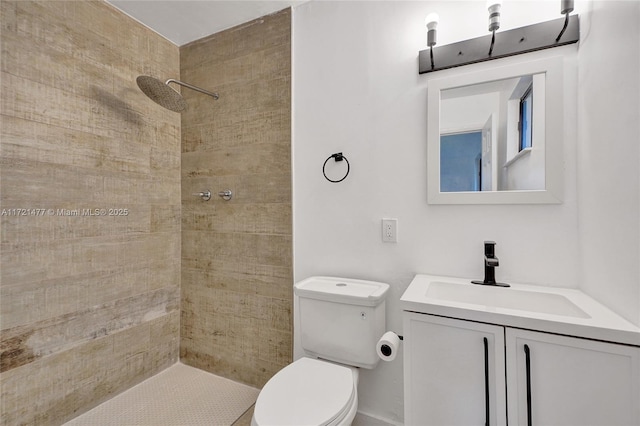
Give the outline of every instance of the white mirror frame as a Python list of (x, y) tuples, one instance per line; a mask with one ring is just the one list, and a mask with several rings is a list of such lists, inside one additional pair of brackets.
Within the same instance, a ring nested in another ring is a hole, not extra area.
[[(427, 94), (427, 142), (428, 190), (427, 199), (430, 204), (562, 204), (563, 188), (563, 152), (562, 143), (564, 132), (563, 59), (560, 55), (547, 58), (514, 64), (436, 79), (429, 80)], [(539, 73), (545, 73), (545, 190), (517, 190), (474, 192), (440, 192), (440, 108), (441, 92), (447, 89)]]

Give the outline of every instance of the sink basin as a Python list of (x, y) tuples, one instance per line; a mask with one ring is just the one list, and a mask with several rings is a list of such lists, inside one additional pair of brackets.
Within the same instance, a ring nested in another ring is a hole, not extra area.
[(471, 278), (452, 277), (418, 274), (413, 279), (399, 300), (404, 311), (441, 316), (485, 323), (599, 340), (640, 346), (640, 328), (620, 316), (578, 289), (543, 286), (510, 282), (511, 287), (507, 288), (471, 284)]
[(563, 295), (550, 293), (526, 291), (509, 288), (495, 287), (449, 282), (434, 281), (427, 287), (426, 298), (437, 299), (452, 302), (524, 311), (581, 318), (590, 318), (590, 316)]

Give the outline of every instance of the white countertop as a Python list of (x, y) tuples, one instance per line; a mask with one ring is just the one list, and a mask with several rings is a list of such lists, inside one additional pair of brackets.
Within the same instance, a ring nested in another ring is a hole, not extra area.
[[(546, 332), (640, 346), (640, 329), (581, 291), (574, 289), (517, 284), (511, 284), (510, 288), (493, 287), (471, 284), (469, 279), (419, 274), (415, 276), (409, 286), (400, 299), (403, 310)], [(510, 307), (510, 300), (522, 300), (523, 310)], [(567, 314), (561, 314), (566, 306)], [(558, 302), (557, 309), (554, 302)]]

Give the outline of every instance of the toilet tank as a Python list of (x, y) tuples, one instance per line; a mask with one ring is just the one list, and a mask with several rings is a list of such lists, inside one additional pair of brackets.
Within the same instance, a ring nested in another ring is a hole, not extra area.
[(379, 360), (376, 351), (376, 343), (386, 330), (385, 315), (385, 299), (389, 288), (388, 284), (378, 282), (334, 277), (311, 277), (294, 284), (294, 291), (298, 298), (299, 329), (302, 347), (306, 353), (312, 356), (348, 365), (371, 369), (375, 367)]

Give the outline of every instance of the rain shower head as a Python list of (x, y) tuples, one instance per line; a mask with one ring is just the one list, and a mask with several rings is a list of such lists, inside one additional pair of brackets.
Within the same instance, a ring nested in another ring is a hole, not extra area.
[(188, 88), (210, 96), (217, 100), (219, 97), (217, 93), (210, 92), (195, 86), (182, 82), (178, 80), (170, 79), (164, 83), (157, 79), (149, 76), (145, 76), (141, 75), (136, 78), (137, 85), (149, 98), (158, 104), (172, 111), (179, 112), (185, 111), (188, 107), (188, 105), (181, 95), (176, 90), (169, 86), (169, 83), (174, 83)]

